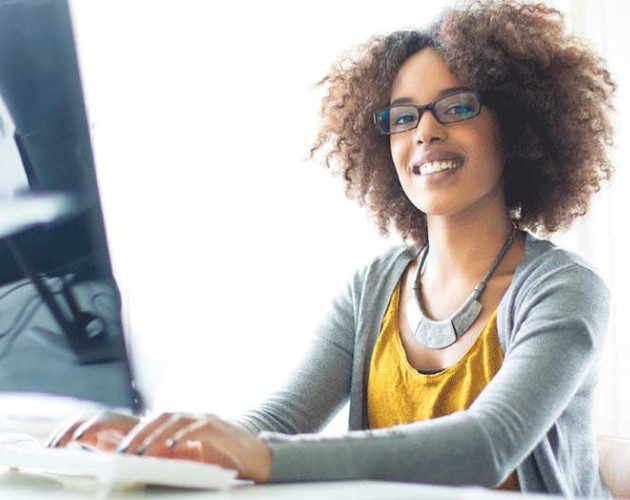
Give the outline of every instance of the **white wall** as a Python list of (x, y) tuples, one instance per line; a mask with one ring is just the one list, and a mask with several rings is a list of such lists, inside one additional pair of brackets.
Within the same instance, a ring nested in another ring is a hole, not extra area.
[(72, 2), (102, 196), (115, 269), (130, 305), (132, 341), (140, 382), (150, 402), (162, 408), (178, 407), (234, 414), (252, 405), (282, 379), (327, 303), (356, 267), (389, 244), (376, 234), (363, 212), (345, 199), (341, 182), (305, 158), (314, 135), (319, 99), (313, 87), (341, 51), (374, 33), (412, 25), (433, 17), (442, 3), (399, 2), (384, 8), (383, 2), (321, 2), (89, 1)]

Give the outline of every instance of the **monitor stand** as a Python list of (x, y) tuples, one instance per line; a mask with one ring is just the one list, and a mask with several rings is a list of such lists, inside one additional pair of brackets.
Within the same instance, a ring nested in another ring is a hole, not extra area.
[[(61, 305), (39, 271), (32, 266), (24, 256), (14, 238), (16, 234), (38, 226), (55, 223), (79, 213), (79, 206), (71, 195), (61, 194), (33, 194), (23, 196), (10, 201), (0, 203), (0, 235), (18, 265), (33, 284), (42, 300), (65, 335), (61, 342), (67, 342), (74, 353), (78, 362), (82, 364), (98, 363), (118, 360), (123, 358), (125, 353), (122, 337), (109, 335), (102, 319), (95, 315), (81, 310), (70, 283), (63, 280), (60, 297), (66, 304)], [(59, 340), (54, 337), (49, 338)]]

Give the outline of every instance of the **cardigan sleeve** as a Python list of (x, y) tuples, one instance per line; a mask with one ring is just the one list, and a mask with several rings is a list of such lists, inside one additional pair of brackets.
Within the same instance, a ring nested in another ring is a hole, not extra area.
[[(521, 299), (510, 312), (513, 316), (512, 342), (507, 350), (501, 369), (468, 410), (436, 419), (370, 431), (353, 431), (343, 436), (323, 437), (312, 435), (285, 436), (272, 433), (263, 433), (274, 454), (271, 482), (328, 480), (377, 479), (445, 484), (495, 486), (501, 483), (536, 446), (571, 404), (581, 405), (580, 392), (592, 384), (589, 375), (600, 352), (608, 316), (608, 291), (602, 280), (587, 268), (574, 264), (538, 275), (521, 294)], [(582, 421), (569, 422), (568, 430), (577, 439), (586, 439)]]

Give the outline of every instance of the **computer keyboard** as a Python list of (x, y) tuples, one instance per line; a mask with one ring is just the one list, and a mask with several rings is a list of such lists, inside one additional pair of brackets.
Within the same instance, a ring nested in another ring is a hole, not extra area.
[(85, 477), (92, 478), (100, 484), (109, 488), (136, 484), (159, 485), (187, 488), (213, 489), (226, 489), (235, 484), (236, 472), (213, 465), (190, 461), (137, 456), (114, 453), (102, 453), (78, 449), (60, 449), (56, 448), (13, 446), (5, 444), (0, 446), (0, 468), (18, 469), (26, 472), (68, 477)]

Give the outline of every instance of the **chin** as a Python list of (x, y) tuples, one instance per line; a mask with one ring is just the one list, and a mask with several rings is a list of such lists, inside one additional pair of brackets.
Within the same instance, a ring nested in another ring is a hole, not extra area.
[[(421, 193), (417, 192), (408, 198), (414, 206), (428, 217), (452, 217), (481, 210), (483, 212), (485, 207), (503, 203), (503, 196), (495, 191), (487, 192), (480, 192), (472, 191), (464, 192), (458, 189), (458, 192), (427, 193), (426, 191)], [(495, 200), (495, 195), (501, 196)]]
[(415, 203), (411, 197), (410, 200), (414, 206), (428, 217), (439, 216), (452, 216), (466, 209), (464, 205), (453, 200), (445, 200), (443, 196), (435, 197), (437, 199), (429, 200), (425, 196), (421, 203)]

